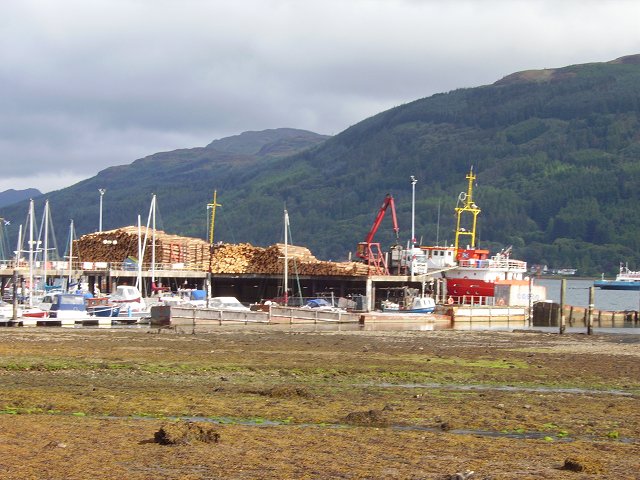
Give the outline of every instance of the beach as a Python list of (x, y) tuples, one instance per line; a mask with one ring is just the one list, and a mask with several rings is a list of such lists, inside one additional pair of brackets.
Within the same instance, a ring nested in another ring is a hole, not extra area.
[(1, 479), (121, 479), (247, 479), (264, 478), (530, 479), (637, 478), (640, 465), (640, 335), (564, 334), (523, 331), (304, 331), (286, 326), (224, 326), (209, 333), (182, 333), (166, 329), (122, 329), (4, 328), (0, 337), (0, 397)]

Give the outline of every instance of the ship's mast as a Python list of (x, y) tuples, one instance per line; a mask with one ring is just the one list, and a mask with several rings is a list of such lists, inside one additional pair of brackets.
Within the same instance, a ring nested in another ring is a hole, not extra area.
[[(462, 206), (456, 206), (455, 210), (457, 217), (455, 240), (455, 249), (457, 253), (460, 246), (460, 237), (472, 237), (469, 244), (471, 248), (475, 248), (477, 217), (481, 211), (476, 205), (473, 200), (473, 183), (476, 177), (473, 173), (473, 166), (466, 177), (468, 180), (468, 189), (466, 195), (463, 191), (459, 197), (459, 203), (462, 202)], [(463, 227), (463, 215), (468, 218), (468, 214), (471, 215), (471, 226)]]

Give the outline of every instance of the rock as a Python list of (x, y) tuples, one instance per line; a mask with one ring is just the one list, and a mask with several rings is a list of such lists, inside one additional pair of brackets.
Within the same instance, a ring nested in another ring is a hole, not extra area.
[(155, 432), (154, 437), (154, 442), (164, 445), (187, 445), (195, 442), (210, 443), (218, 443), (220, 440), (220, 435), (215, 431), (214, 426), (205, 422), (178, 421), (180, 422), (169, 423), (162, 426), (159, 431)]
[(450, 476), (450, 480), (467, 480), (471, 479), (475, 476), (475, 472), (470, 470), (468, 470), (464, 472), (459, 472), (454, 474)]
[(68, 446), (66, 444), (61, 442), (52, 441), (50, 442), (43, 447), (46, 449), (65, 448)]

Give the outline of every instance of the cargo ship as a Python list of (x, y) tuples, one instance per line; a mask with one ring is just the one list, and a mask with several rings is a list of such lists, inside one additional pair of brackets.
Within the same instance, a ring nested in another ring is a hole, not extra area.
[(477, 218), (481, 211), (473, 200), (473, 185), (476, 177), (472, 168), (467, 176), (468, 184), (467, 192), (460, 192), (456, 209), (456, 223), (455, 242), (453, 246), (422, 246), (413, 250), (423, 259), (416, 259), (417, 264), (424, 265), (426, 271), (421, 273), (440, 271), (446, 280), (447, 298), (448, 303), (467, 303), (484, 304), (492, 302), (496, 284), (523, 284), (527, 270), (526, 261), (511, 259), (511, 246), (492, 256), (489, 250), (476, 247), (476, 236)]

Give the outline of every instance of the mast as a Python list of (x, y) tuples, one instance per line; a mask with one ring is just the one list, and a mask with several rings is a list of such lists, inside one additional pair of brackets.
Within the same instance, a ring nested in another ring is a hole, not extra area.
[(152, 233), (152, 282), (155, 282), (155, 274), (156, 242), (156, 196), (157, 195), (153, 194), (152, 201), (153, 216)]
[(69, 270), (67, 282), (67, 293), (71, 281), (72, 273), (73, 251), (74, 226), (74, 222), (72, 218), (70, 221), (69, 240)]
[[(142, 254), (143, 256), (141, 241), (141, 218), (138, 214), (138, 269), (137, 274), (136, 287), (142, 290), (141, 286), (142, 282)], [(146, 244), (146, 237), (145, 242)]]
[[(460, 237), (464, 236), (471, 237), (470, 244), (470, 248), (475, 248), (475, 244), (477, 220), (477, 216), (481, 211), (476, 205), (473, 200), (473, 181), (477, 178), (473, 173), (473, 167), (471, 167), (470, 172), (466, 177), (468, 180), (468, 189), (466, 195), (463, 191), (459, 196), (458, 201), (462, 203), (462, 207), (456, 206), (455, 210), (457, 217), (455, 239), (455, 249), (457, 253), (460, 246)], [(466, 228), (462, 226), (462, 220), (463, 214), (471, 214), (471, 226)]]
[(30, 199), (29, 212), (29, 279), (29, 306), (33, 305), (32, 299), (34, 283), (34, 216), (35, 215), (34, 208), (34, 204), (33, 199)]
[(44, 219), (44, 247), (43, 260), (44, 264), (43, 269), (43, 291), (47, 292), (46, 291), (47, 277), (48, 248), (48, 235), (49, 213), (49, 202), (48, 198), (45, 202)]
[(289, 219), (287, 211), (285, 207), (284, 214), (284, 283), (283, 287), (284, 291), (284, 303), (286, 307), (288, 304), (288, 233)]

